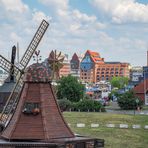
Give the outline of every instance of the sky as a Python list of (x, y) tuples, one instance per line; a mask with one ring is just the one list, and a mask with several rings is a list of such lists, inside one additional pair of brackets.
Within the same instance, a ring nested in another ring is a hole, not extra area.
[(99, 52), (101, 57), (105, 59), (105, 61), (114, 61), (127, 62), (134, 66), (145, 66), (147, 62), (146, 61), (146, 55), (148, 48), (148, 0), (14, 0), (0, 0), (0, 54), (6, 57), (6, 58), (10, 58), (11, 52), (11, 47), (19, 43), (20, 54), (20, 58), (21, 58), (37, 29), (43, 18), (48, 21), (50, 25), (48, 29), (40, 43), (37, 49), (41, 52), (42, 59), (47, 58), (51, 50), (55, 50), (61, 51), (65, 54), (69, 54), (69, 59), (75, 52), (79, 55), (83, 55), (88, 49), (94, 51)]

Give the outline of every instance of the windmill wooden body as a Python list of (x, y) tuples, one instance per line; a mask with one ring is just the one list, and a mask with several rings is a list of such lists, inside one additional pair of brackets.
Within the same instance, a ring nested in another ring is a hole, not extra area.
[(19, 101), (15, 112), (7, 127), (2, 134), (2, 137), (13, 140), (23, 139), (32, 140), (36, 140), (51, 141), (51, 139), (58, 138), (67, 138), (74, 137), (73, 133), (71, 131), (65, 122), (58, 107), (52, 88), (50, 83), (51, 81), (51, 74), (43, 64), (37, 63), (28, 67), (27, 71), (25, 73), (23, 89), (22, 89)]
[[(20, 63), (19, 68), (14, 65), (14, 63), (11, 63), (5, 59), (1, 56), (2, 61), (2, 65), (5, 70), (8, 70), (6, 65), (10, 64), (10, 66), (15, 68), (10, 68), (10, 72), (14, 75), (15, 74), (18, 79), (14, 89), (8, 100), (8, 101), (3, 111), (0, 119), (4, 129), (3, 130), (1, 136), (6, 139), (13, 140), (39, 140), (48, 141), (54, 138), (66, 138), (75, 137), (65, 122), (58, 107), (52, 88), (50, 83), (52, 78), (52, 69), (46, 67), (51, 65), (51, 61), (50, 57), (46, 63), (37, 63), (30, 66), (25, 70), (26, 67), (32, 55), (35, 51), (36, 47), (41, 39), (47, 28), (49, 24), (44, 20), (43, 20), (38, 30), (25, 53)], [(57, 59), (53, 58), (52, 61), (57, 63)], [(16, 89), (19, 93), (18, 94), (14, 93)], [(23, 67), (20, 69), (21, 65)], [(55, 55), (51, 54), (55, 57)]]

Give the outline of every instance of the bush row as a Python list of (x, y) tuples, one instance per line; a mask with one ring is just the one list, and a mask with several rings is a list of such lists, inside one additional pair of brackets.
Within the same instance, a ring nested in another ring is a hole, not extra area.
[(91, 111), (89, 112), (94, 111), (98, 112), (102, 111), (100, 112), (105, 112), (105, 109), (100, 102), (94, 100), (88, 99), (81, 100), (78, 102), (72, 102), (66, 99), (61, 99), (59, 100), (58, 101), (59, 106), (62, 112), (63, 111), (70, 111), (68, 110), (75, 111)]

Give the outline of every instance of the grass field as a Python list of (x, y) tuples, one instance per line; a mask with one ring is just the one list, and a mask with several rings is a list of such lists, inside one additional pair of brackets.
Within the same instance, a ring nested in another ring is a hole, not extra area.
[[(66, 121), (71, 124), (70, 126), (73, 132), (83, 135), (87, 136), (100, 138), (105, 140), (105, 148), (148, 148), (148, 130), (144, 129), (144, 125), (148, 125), (148, 116), (144, 115), (135, 115), (137, 116), (131, 115), (127, 115), (103, 113), (98, 113), (70, 112), (64, 112), (64, 116)], [(113, 128), (108, 128), (104, 126), (107, 124), (111, 123), (116, 125), (117, 126), (122, 123), (130, 125), (128, 129), (120, 129), (119, 127)], [(85, 123), (87, 127), (83, 128), (77, 128), (76, 125), (78, 123)], [(141, 125), (141, 129), (132, 129), (132, 124), (137, 124)], [(92, 123), (98, 123), (100, 126), (97, 128), (91, 128), (90, 125)]]

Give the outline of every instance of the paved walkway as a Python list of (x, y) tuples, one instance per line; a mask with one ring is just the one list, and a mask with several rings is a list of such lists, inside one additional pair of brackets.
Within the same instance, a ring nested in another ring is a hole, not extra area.
[(135, 110), (121, 110), (117, 103), (118, 102), (112, 102), (111, 105), (112, 106), (106, 107), (106, 111), (110, 113), (119, 114), (137, 114), (144, 115), (148, 115), (148, 110), (143, 110), (139, 111)]

